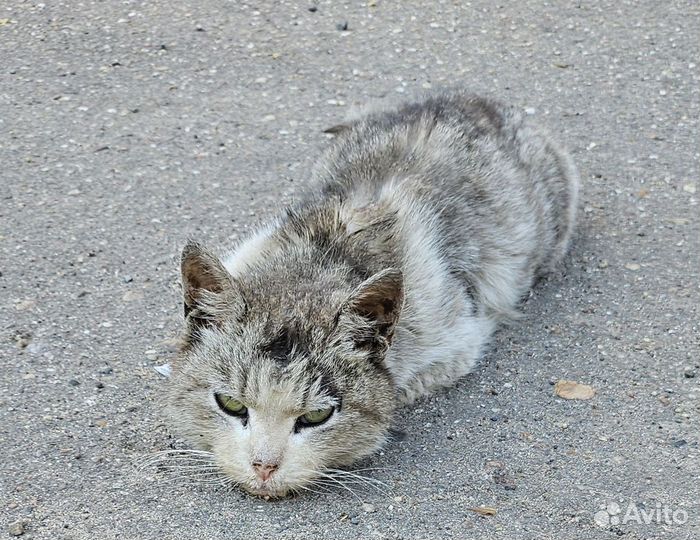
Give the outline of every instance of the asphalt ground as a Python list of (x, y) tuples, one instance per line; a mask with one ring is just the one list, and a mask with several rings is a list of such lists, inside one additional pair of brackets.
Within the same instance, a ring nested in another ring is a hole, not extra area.
[[(491, 2), (347, 1), (302, 2), (164, 1), (8, 1), (0, 4), (0, 535), (58, 539), (316, 538), (693, 539), (700, 537), (700, 397), (698, 160), (700, 6), (694, 1)], [(523, 308), (524, 320), (500, 332), (479, 369), (456, 385), (397, 414), (397, 427), (407, 435), (364, 464), (387, 490), (334, 491), (268, 503), (236, 492), (174, 479), (135, 465), (152, 452), (182, 444), (166, 429), (158, 402), (164, 379), (152, 368), (168, 360), (181, 317), (177, 255), (188, 236), (223, 249), (299, 195), (317, 154), (329, 143), (322, 130), (340, 121), (350, 105), (380, 98), (397, 99), (442, 86), (460, 86), (525, 107), (569, 147), (581, 171), (584, 188), (578, 229), (570, 257), (559, 272), (537, 286)], [(555, 395), (554, 383), (566, 378), (596, 389), (591, 400), (567, 400)]]

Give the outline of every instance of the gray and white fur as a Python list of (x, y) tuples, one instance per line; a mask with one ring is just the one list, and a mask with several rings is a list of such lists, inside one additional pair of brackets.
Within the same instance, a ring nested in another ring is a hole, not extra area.
[[(184, 345), (169, 384), (168, 401), (174, 425), (232, 482), (257, 495), (278, 496), (320, 485), (328, 472), (351, 464), (378, 449), (385, 442), (394, 408), (453, 382), (473, 369), (497, 325), (516, 315), (518, 303), (539, 276), (551, 270), (567, 251), (576, 213), (578, 177), (570, 157), (520, 111), (490, 100), (456, 91), (439, 93), (388, 111), (371, 113), (333, 129), (336, 138), (314, 167), (307, 196), (220, 259), (195, 242), (185, 246), (182, 261), (186, 324)], [(228, 396), (245, 407), (245, 415), (233, 416), (221, 408), (221, 396)], [(299, 423), (309, 411), (330, 411), (330, 417), (315, 425)]]

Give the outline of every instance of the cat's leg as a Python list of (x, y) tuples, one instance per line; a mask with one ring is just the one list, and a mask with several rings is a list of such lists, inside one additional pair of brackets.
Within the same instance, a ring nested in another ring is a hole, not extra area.
[(415, 374), (409, 379), (399, 385), (398, 392), (400, 401), (405, 404), (409, 403), (442, 387), (448, 387), (456, 383), (458, 379), (472, 371), (477, 364), (487, 344), (497, 325), (494, 319), (484, 316), (474, 316), (465, 314), (456, 321), (454, 325), (441, 331), (438, 344), (422, 351), (424, 357), (421, 363), (426, 367), (420, 372)]

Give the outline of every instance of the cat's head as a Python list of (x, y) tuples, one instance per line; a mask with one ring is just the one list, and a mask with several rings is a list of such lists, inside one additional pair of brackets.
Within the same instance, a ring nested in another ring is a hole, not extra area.
[(280, 496), (303, 489), (328, 468), (346, 466), (375, 451), (385, 442), (395, 402), (391, 376), (383, 363), (403, 301), (402, 274), (392, 268), (374, 275), (358, 286), (349, 288), (337, 271), (296, 268), (232, 277), (216, 257), (197, 244), (189, 243), (182, 254), (182, 273), (186, 324), (185, 345), (171, 376), (168, 393), (169, 414), (179, 432), (200, 448), (211, 452), (218, 468), (244, 489), (258, 495)]

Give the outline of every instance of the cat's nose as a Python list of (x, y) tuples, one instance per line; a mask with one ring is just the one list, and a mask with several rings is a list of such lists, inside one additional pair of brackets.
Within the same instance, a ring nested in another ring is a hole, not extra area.
[(259, 461), (254, 461), (252, 465), (258, 477), (263, 481), (267, 481), (274, 472), (280, 466), (276, 463), (266, 463)]

